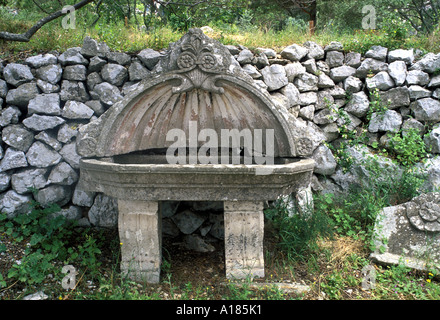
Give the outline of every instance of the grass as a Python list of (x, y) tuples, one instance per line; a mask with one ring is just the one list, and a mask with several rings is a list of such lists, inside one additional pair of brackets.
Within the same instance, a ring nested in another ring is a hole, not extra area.
[[(133, 24), (124, 25), (123, 23), (99, 23), (91, 28), (79, 13), (78, 15), (75, 29), (62, 29), (60, 18), (42, 27), (28, 43), (8, 42), (0, 41), (0, 58), (11, 60), (21, 60), (23, 56), (55, 50), (62, 52), (71, 47), (82, 46), (84, 37), (88, 35), (97, 40), (106, 42), (113, 51), (120, 51), (134, 53), (146, 48), (161, 50), (167, 48), (169, 43), (179, 39), (185, 32), (174, 30), (168, 26), (163, 26), (148, 32), (139, 29)], [(310, 40), (324, 46), (333, 41), (338, 41), (342, 43), (346, 51), (353, 51), (364, 53), (374, 45), (383, 45), (390, 49), (403, 48), (417, 48), (425, 52), (440, 52), (440, 44), (439, 29), (427, 36), (414, 36), (402, 39), (394, 37), (390, 31), (370, 30), (356, 30), (350, 33), (339, 33), (330, 29), (318, 30), (314, 35), (310, 35), (307, 31), (293, 27), (288, 27), (284, 30), (280, 31), (267, 30), (256, 27), (241, 29), (236, 26), (221, 27), (213, 26), (214, 32), (208, 34), (224, 44), (243, 45), (253, 50), (260, 47), (272, 48), (279, 52), (285, 47), (294, 43), (301, 44)], [(35, 13), (21, 11), (15, 17), (0, 7), (0, 30), (18, 33), (23, 32), (42, 16)]]

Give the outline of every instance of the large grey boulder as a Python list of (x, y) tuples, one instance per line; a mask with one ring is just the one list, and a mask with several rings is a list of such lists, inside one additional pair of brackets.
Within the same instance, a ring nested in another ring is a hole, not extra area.
[(299, 61), (305, 57), (308, 53), (310, 51), (306, 48), (296, 44), (294, 44), (287, 47), (283, 50), (280, 53), (283, 58), (293, 61)]
[(94, 112), (94, 111), (85, 104), (81, 102), (77, 101), (67, 101), (62, 111), (62, 115), (64, 118), (71, 119), (89, 119), (93, 116)]
[(355, 76), (361, 79), (365, 79), (366, 78), (368, 74), (373, 73), (373, 74), (377, 73), (381, 71), (386, 71), (388, 67), (388, 65), (386, 62), (378, 60), (371, 58), (366, 58), (357, 69), (356, 71), (356, 75)]
[(318, 44), (312, 41), (307, 41), (302, 45), (307, 49), (308, 49), (307, 57), (310, 59), (312, 59), (319, 60), (324, 58), (325, 54), (325, 52), (323, 48)]
[(387, 56), (388, 50), (386, 47), (378, 46), (373, 46), (366, 52), (365, 57), (368, 58), (372, 58), (381, 61), (385, 61)]
[(59, 153), (66, 162), (75, 169), (79, 169), (79, 163), (81, 158), (78, 154), (76, 150), (76, 142), (74, 141), (67, 144), (65, 144), (59, 152)]
[(409, 69), (410, 70), (420, 70), (429, 73), (433, 73), (438, 70), (440, 69), (440, 53), (436, 54), (432, 53), (428, 53), (420, 60), (412, 65)]
[(103, 227), (112, 228), (117, 225), (118, 217), (118, 210), (117, 199), (112, 198), (107, 196), (103, 194), (98, 194), (95, 198), (94, 202), (88, 213), (89, 220), (91, 224), (97, 227)]
[[(109, 62), (118, 64), (124, 66), (128, 65), (131, 61), (131, 56), (123, 52), (107, 52), (106, 56)], [(89, 67), (90, 69), (90, 64)]]
[(288, 79), (286, 73), (286, 71), (284, 67), (280, 65), (274, 64), (275, 65), (268, 66), (262, 69), (261, 72), (264, 81), (268, 87), (268, 91), (274, 91), (279, 89), (287, 85), (288, 83)]
[(406, 81), (407, 85), (417, 85), (424, 86), (428, 84), (430, 80), (429, 75), (429, 74), (420, 70), (412, 70), (407, 73)]
[(0, 194), (0, 211), (7, 214), (8, 218), (12, 219), (18, 215), (23, 214), (30, 212), (31, 208), (30, 203), (32, 200), (32, 195), (21, 195), (17, 193), (13, 190), (10, 190), (5, 193)]
[(90, 98), (89, 94), (88, 94), (83, 82), (79, 81), (62, 80), (61, 85), (61, 90), (60, 95), (61, 101), (75, 100), (78, 101), (85, 102), (89, 100)]
[(203, 223), (206, 219), (207, 218), (205, 215), (191, 211), (192, 210), (186, 210), (172, 216), (171, 218), (172, 220), (183, 234), (190, 234), (197, 230)]
[(99, 43), (95, 40), (88, 36), (84, 38), (83, 45), (80, 51), (80, 53), (86, 57), (90, 57), (97, 56), (103, 58), (110, 52), (110, 50), (106, 43), (103, 42)]
[(150, 70), (153, 70), (156, 65), (162, 56), (160, 53), (152, 49), (145, 49), (138, 53), (137, 56), (142, 63)]
[(29, 101), (28, 108), (28, 114), (32, 115), (35, 113), (49, 115), (54, 115), (56, 116), (61, 115), (60, 98), (59, 94), (55, 93), (49, 94), (39, 94)]
[(344, 88), (347, 93), (355, 93), (361, 91), (361, 90), (363, 87), (363, 83), (359, 78), (351, 76), (350, 76), (346, 78), (343, 83), (344, 84)]
[(15, 63), (10, 63), (4, 68), (3, 72), (4, 78), (6, 82), (16, 87), (17, 87), (25, 83), (32, 81), (34, 77), (29, 66), (21, 64)]
[(66, 121), (62, 118), (57, 116), (50, 116), (34, 114), (31, 117), (24, 119), (22, 123), (28, 128), (33, 130), (36, 131), (41, 131), (55, 128), (58, 126), (62, 125)]
[(109, 106), (113, 105), (115, 103), (123, 98), (118, 88), (115, 86), (107, 82), (104, 82), (99, 84), (94, 87), (94, 90), (99, 97), (100, 101), (105, 104)]
[(10, 105), (14, 105), (20, 107), (24, 110), (24, 108), (28, 105), (29, 101), (33, 99), (39, 92), (39, 91), (35, 82), (31, 82), (29, 83), (25, 83), (21, 85), (15, 89), (9, 90), (6, 97), (6, 103)]
[(25, 153), (22, 151), (16, 150), (13, 148), (8, 148), (5, 153), (2, 160), (0, 162), (0, 172), (4, 172), (8, 170), (20, 168), (29, 166), (28, 165), (28, 163), (26, 159)]
[(396, 61), (402, 61), (406, 63), (407, 65), (411, 65), (414, 61), (415, 58), (414, 53), (414, 49), (404, 50), (406, 49), (395, 49), (397, 50), (393, 50), (388, 53), (388, 62), (390, 63)]
[(140, 62), (139, 61), (135, 61), (130, 64), (128, 71), (129, 75), (129, 80), (131, 81), (135, 81), (142, 80), (146, 78), (150, 75), (150, 71)]
[(2, 129), (2, 138), (3, 142), (17, 150), (26, 152), (29, 148), (34, 140), (34, 133), (26, 129), (23, 125), (19, 124), (13, 124), (15, 125), (10, 125)]
[(300, 92), (317, 91), (318, 91), (318, 86), (319, 78), (316, 76), (309, 73), (302, 73), (297, 76), (294, 81), (295, 86), (297, 87)]
[(288, 101), (288, 106), (289, 108), (299, 104), (299, 99), (300, 93), (296, 86), (291, 83), (288, 83), (285, 87), (281, 88), (280, 92), (285, 96), (287, 97)]
[(52, 54), (48, 53), (46, 54), (41, 54), (27, 58), (25, 61), (25, 63), (36, 69), (44, 66), (52, 64), (56, 64), (58, 61), (57, 57)]
[(430, 153), (436, 154), (440, 153), (440, 127), (437, 123), (434, 127), (429, 133), (430, 134), (425, 135), (424, 140), (425, 143)]
[(341, 66), (339, 67), (338, 67), (331, 69), (330, 74), (331, 79), (336, 83), (342, 81), (351, 76), (354, 76), (356, 73), (356, 69), (352, 67), (348, 66)]
[(345, 63), (344, 62), (345, 57), (343, 52), (335, 51), (331, 51), (326, 54), (326, 59), (325, 61), (330, 68), (340, 67), (341, 66)]
[(381, 114), (376, 112), (372, 114), (370, 122), (368, 127), (368, 131), (374, 133), (381, 131), (388, 131), (397, 132), (400, 128), (403, 122), (402, 117), (399, 113), (393, 110), (388, 110), (383, 114)]
[(367, 95), (363, 91), (359, 91), (361, 92), (353, 93), (350, 100), (345, 107), (344, 110), (356, 116), (357, 117), (364, 117), (367, 113), (369, 109), (370, 105), (370, 103)]
[(406, 107), (410, 105), (410, 93), (408, 88), (406, 87), (396, 87), (398, 88), (393, 88), (387, 91), (379, 91), (379, 96), (381, 101), (383, 105), (385, 105), (390, 109), (395, 109), (401, 107)]
[(306, 73), (306, 68), (299, 62), (295, 62), (285, 65), (284, 67), (286, 71), (286, 75), (288, 79), (289, 82), (293, 82), (296, 77), (301, 74)]
[(29, 149), (26, 155), (27, 160), (30, 165), (36, 167), (41, 168), (45, 168), (54, 165), (58, 164), (62, 159), (62, 158), (58, 152), (52, 149), (40, 141), (36, 141)]
[(78, 64), (87, 65), (89, 64), (89, 62), (81, 53), (81, 48), (79, 47), (73, 47), (75, 48), (70, 48), (68, 49), (58, 57), (58, 60), (61, 64), (63, 66)]
[(46, 168), (31, 168), (29, 169), (24, 169), (16, 173), (11, 176), (11, 183), (12, 187), (17, 193), (22, 194), (31, 193), (31, 188), (40, 189), (45, 187), (47, 183), (47, 178), (45, 177), (47, 173), (48, 169)]
[(101, 71), (101, 75), (103, 80), (107, 82), (116, 86), (120, 86), (125, 82), (128, 77), (128, 72), (126, 68), (120, 65), (112, 63), (109, 63), (104, 66)]
[(415, 101), (411, 103), (410, 108), (415, 118), (420, 121), (425, 121), (436, 122), (440, 121), (440, 101), (432, 98), (424, 98)]
[(38, 190), (37, 195), (36, 193), (35, 199), (43, 208), (49, 206), (53, 204), (57, 204), (61, 207), (65, 205), (70, 201), (72, 192), (71, 187), (67, 186), (57, 185), (49, 185), (48, 187)]
[(432, 77), (428, 85), (429, 88), (435, 88), (440, 87), (440, 75), (435, 75), (437, 76)]
[(322, 144), (314, 150), (312, 157), (315, 161), (314, 173), (328, 176), (332, 175), (335, 171), (337, 166), (336, 160), (331, 151), (326, 145)]
[(54, 85), (58, 83), (62, 78), (63, 74), (63, 70), (60, 64), (52, 64), (45, 66), (41, 67), (36, 70), (36, 77), (39, 79)]
[(50, 183), (62, 185), (71, 185), (77, 182), (79, 177), (77, 173), (70, 165), (65, 162), (61, 162), (55, 166), (52, 170), (48, 178), (47, 183), (50, 184)]
[(6, 98), (8, 90), (8, 86), (5, 80), (1, 79), (0, 80), (0, 98)]
[(254, 58), (254, 54), (248, 49), (243, 49), (238, 55), (236, 59), (238, 63), (239, 63), (242, 65), (248, 64), (252, 63), (252, 62)]
[(366, 85), (369, 90), (377, 89), (385, 91), (395, 86), (394, 80), (391, 77), (386, 71), (381, 71), (371, 78), (367, 78), (366, 81)]
[(63, 73), (62, 77), (64, 80), (79, 81), (85, 81), (87, 78), (87, 67), (83, 65), (71, 65), (65, 67)]
[(405, 82), (407, 75), (407, 67), (405, 62), (398, 60), (400, 61), (395, 61), (389, 64), (388, 67), (388, 72), (395, 82), (396, 86), (402, 86)]
[(408, 88), (409, 94), (411, 100), (416, 100), (429, 97), (433, 94), (432, 91), (429, 90), (422, 87), (418, 85), (413, 85)]

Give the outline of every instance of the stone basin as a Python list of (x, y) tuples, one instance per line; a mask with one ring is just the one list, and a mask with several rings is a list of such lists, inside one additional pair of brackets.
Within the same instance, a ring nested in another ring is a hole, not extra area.
[(82, 159), (80, 164), (82, 188), (97, 192), (101, 192), (122, 200), (177, 201), (233, 201), (254, 200), (263, 201), (276, 199), (281, 195), (287, 195), (307, 185), (314, 167), (314, 161), (310, 159), (277, 159), (278, 164), (268, 165), (199, 164), (195, 165), (185, 164), (167, 164), (165, 157), (134, 156), (129, 160), (130, 156), (98, 159)]

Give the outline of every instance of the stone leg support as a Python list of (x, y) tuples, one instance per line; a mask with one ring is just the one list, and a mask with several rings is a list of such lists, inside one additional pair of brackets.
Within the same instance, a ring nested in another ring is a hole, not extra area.
[(119, 212), (118, 223), (121, 246), (121, 270), (123, 274), (127, 274), (133, 280), (141, 282), (158, 283), (160, 278), (160, 269), (162, 254), (161, 250), (162, 244), (161, 216), (158, 202), (152, 201), (132, 201), (118, 200), (118, 206)]
[(225, 246), (226, 276), (231, 279), (242, 279), (248, 277), (264, 277), (264, 257), (263, 248), (264, 226), (263, 202), (235, 201), (224, 201)]

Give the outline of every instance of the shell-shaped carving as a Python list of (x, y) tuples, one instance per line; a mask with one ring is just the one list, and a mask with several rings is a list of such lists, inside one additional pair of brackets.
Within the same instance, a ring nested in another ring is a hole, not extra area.
[[(220, 139), (223, 129), (253, 130), (262, 129), (263, 134), (262, 151), (266, 150), (266, 143), (273, 143), (274, 156), (292, 156), (292, 147), (289, 143), (289, 138), (286, 132), (286, 125), (281, 124), (283, 120), (276, 110), (269, 108), (266, 102), (256, 95), (227, 80), (219, 80), (218, 84), (223, 88), (223, 93), (210, 92), (202, 89), (196, 89), (186, 92), (174, 92), (173, 88), (179, 84), (174, 80), (170, 80), (151, 87), (129, 103), (119, 112), (111, 125), (112, 129), (103, 138), (107, 141), (99, 144), (108, 146), (104, 153), (109, 156), (129, 153), (135, 151), (169, 147), (174, 141), (167, 141), (167, 133), (172, 129), (181, 129), (185, 133), (187, 141), (190, 137), (189, 126), (190, 122), (196, 123), (198, 133), (203, 129), (212, 129), (216, 131), (218, 138), (218, 146), (222, 147)], [(274, 130), (274, 141), (266, 142), (264, 132), (268, 129)], [(204, 145), (205, 141), (198, 141), (198, 146)]]
[(440, 230), (440, 193), (431, 193), (429, 194), (423, 194), (419, 197), (415, 198), (410, 202), (406, 204), (406, 214), (409, 220), (413, 226), (417, 229), (422, 231), (439, 232)]

